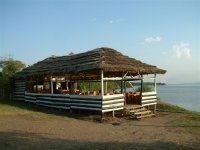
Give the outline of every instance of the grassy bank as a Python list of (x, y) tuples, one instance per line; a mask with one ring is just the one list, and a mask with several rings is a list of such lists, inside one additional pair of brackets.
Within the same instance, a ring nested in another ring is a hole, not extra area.
[[(70, 113), (65, 110), (61, 110), (44, 107), (39, 106), (29, 103), (22, 102), (18, 101), (4, 101), (0, 100), (0, 116), (13, 115), (27, 115), (31, 117), (38, 118), (48, 119), (52, 118), (65, 119), (76, 118), (76, 115), (74, 114), (70, 115), (68, 114)], [(180, 126), (195, 127), (200, 127), (200, 117), (200, 112), (195, 112), (187, 110), (178, 106), (173, 105), (159, 100), (157, 106), (157, 110), (161, 112), (180, 113), (188, 114), (183, 118), (175, 121), (174, 124), (176, 126)], [(200, 130), (200, 128), (199, 128), (199, 132)]]
[(66, 112), (53, 109), (49, 108), (42, 107), (29, 103), (18, 101), (0, 100), (0, 116), (13, 115), (19, 115), (24, 116), (22, 115), (27, 115), (34, 118), (41, 118), (45, 119), (56, 118), (69, 119), (66, 114)]
[(165, 101), (158, 100), (157, 106), (157, 110), (159, 111), (172, 112), (181, 112), (186, 113), (190, 112), (190, 111), (181, 107), (174, 105), (164, 102)]
[(195, 131), (199, 132), (200, 135), (200, 112), (198, 112), (190, 111), (181, 107), (167, 103), (160, 100), (158, 100), (158, 102), (157, 107), (158, 111), (171, 112), (177, 113), (181, 113), (188, 114), (183, 118), (179, 119), (174, 122), (173, 125), (177, 126), (188, 127), (194, 127), (195, 129)]

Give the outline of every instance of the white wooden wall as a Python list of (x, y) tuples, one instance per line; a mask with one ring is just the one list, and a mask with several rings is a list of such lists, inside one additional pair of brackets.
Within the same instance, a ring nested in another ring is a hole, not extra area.
[(13, 86), (15, 86), (14, 97), (15, 100), (22, 100), (23, 102), (24, 98), (25, 86), (25, 82), (23, 81), (15, 81), (15, 85)]
[(15, 84), (15, 100), (22, 100), (26, 102), (36, 103), (35, 104), (49, 107), (65, 109), (78, 109), (91, 110), (98, 111), (103, 113), (105, 112), (109, 112), (117, 110), (122, 110), (124, 107), (124, 95), (122, 94), (94, 96), (78, 95), (73, 95), (55, 94), (35, 93), (25, 92), (25, 82), (23, 81), (16, 81)]
[(154, 90), (154, 92), (143, 92), (142, 95), (142, 106), (156, 105), (157, 103), (157, 94)]

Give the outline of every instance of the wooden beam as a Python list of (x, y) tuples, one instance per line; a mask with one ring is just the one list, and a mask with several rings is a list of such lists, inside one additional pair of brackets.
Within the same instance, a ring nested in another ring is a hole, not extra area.
[(107, 93), (107, 81), (105, 81), (105, 93)]
[(53, 94), (53, 86), (52, 75), (50, 75), (50, 82), (51, 94)]
[(122, 78), (120, 77), (114, 77), (110, 78), (103, 78), (103, 80), (107, 81), (111, 80), (109, 81), (116, 80), (122, 80)]
[(142, 104), (142, 99), (143, 87), (143, 75), (140, 77), (142, 77), (141, 81), (141, 85), (140, 98), (140, 104)]
[(156, 82), (156, 73), (154, 76), (154, 91), (156, 92), (157, 91)]
[(101, 94), (103, 98), (104, 94), (104, 87), (103, 82), (104, 84), (103, 79), (103, 69), (101, 72)]
[(38, 93), (38, 75), (36, 78), (36, 93)]
[[(104, 78), (103, 74), (103, 70), (101, 70), (101, 91), (102, 101), (103, 102), (104, 90), (103, 83), (104, 83), (103, 78)], [(102, 110), (101, 114), (101, 118), (104, 118), (104, 114)], [(101, 106), (101, 111), (103, 107), (103, 103), (102, 102)]]

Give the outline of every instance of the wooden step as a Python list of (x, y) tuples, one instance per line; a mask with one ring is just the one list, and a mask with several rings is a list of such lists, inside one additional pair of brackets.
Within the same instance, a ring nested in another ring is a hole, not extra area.
[(146, 111), (147, 109), (143, 107), (144, 108), (137, 109), (133, 110), (135, 109), (128, 111), (131, 113), (135, 113), (143, 111)]
[(137, 119), (145, 118), (150, 117), (152, 117), (156, 115), (154, 114), (145, 114), (147, 115), (136, 116)]
[(124, 107), (126, 108), (124, 109), (133, 109), (142, 108), (144, 106), (138, 105), (128, 105)]
[(152, 112), (149, 110), (145, 110), (147, 111), (142, 111), (134, 113), (134, 115), (137, 115), (135, 116), (140, 115), (150, 114)]

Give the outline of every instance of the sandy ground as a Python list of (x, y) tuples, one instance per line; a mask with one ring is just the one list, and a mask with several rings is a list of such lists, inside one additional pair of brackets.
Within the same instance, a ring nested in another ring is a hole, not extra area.
[(162, 149), (166, 150), (171, 149), (177, 150), (178, 149), (200, 149), (200, 137), (199, 133), (194, 133), (190, 127), (178, 127), (173, 125), (173, 122), (185, 116), (187, 114), (175, 113), (165, 113), (157, 113), (157, 116), (152, 118), (143, 119), (139, 121), (133, 120), (117, 119), (119, 118), (111, 119), (102, 123), (93, 121), (89, 119), (75, 119), (71, 118), (67, 119), (55, 118), (45, 119), (27, 116), (28, 115), (12, 115), (0, 116), (0, 149), (16, 149), (14, 150), (23, 149), (43, 149), (41, 150), (50, 149), (101, 149), (105, 150), (108, 149)]

